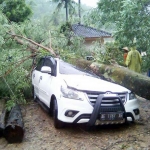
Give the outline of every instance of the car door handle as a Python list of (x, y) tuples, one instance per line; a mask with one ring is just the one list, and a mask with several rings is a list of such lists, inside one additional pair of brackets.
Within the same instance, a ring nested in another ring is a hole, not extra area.
[(42, 80), (42, 76), (40, 76), (40, 80)]
[(35, 74), (33, 74), (33, 78), (35, 78)]

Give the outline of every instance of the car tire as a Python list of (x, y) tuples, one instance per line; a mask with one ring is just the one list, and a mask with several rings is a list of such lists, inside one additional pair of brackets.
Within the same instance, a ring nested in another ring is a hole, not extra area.
[(55, 99), (54, 101), (53, 105), (54, 103), (53, 110), (53, 115), (54, 123), (54, 127), (57, 129), (63, 128), (65, 123), (59, 120), (58, 119), (58, 109), (57, 102)]
[(32, 86), (32, 92), (33, 100), (36, 102), (37, 101), (37, 97), (35, 93), (34, 86)]

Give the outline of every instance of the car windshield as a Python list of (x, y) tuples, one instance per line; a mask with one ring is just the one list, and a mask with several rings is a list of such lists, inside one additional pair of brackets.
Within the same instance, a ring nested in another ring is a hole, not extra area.
[(95, 77), (99, 78), (101, 77), (99, 77), (93, 73), (88, 71), (86, 71), (82, 69), (77, 67), (65, 62), (61, 61), (60, 60), (59, 67), (59, 73), (61, 74), (72, 75), (70, 74), (75, 75), (86, 75)]

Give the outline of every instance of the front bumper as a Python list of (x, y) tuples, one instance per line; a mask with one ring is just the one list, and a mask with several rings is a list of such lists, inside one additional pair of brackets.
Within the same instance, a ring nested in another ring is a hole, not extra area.
[[(100, 118), (101, 106), (101, 102), (104, 97), (106, 98), (107, 97), (103, 95), (99, 95), (97, 99), (96, 103), (94, 107), (88, 102), (88, 100), (81, 101), (77, 100), (72, 100), (64, 98), (63, 97), (60, 101), (59, 99), (58, 112), (58, 119), (64, 122), (69, 123), (88, 123), (89, 127), (90, 126), (97, 124), (118, 124), (123, 123), (127, 121), (133, 121), (139, 119), (139, 114), (137, 114), (136, 115), (134, 110), (136, 110), (136, 113), (139, 111), (137, 101), (135, 100), (130, 101), (130, 102), (123, 105), (121, 100), (117, 95), (113, 97), (119, 99), (121, 110), (118, 111), (121, 111), (123, 114), (123, 119), (121, 120), (106, 120), (106, 121), (98, 119)], [(77, 112), (76, 114), (71, 117), (66, 116), (66, 113), (68, 110)], [(132, 103), (133, 105), (130, 104)]]

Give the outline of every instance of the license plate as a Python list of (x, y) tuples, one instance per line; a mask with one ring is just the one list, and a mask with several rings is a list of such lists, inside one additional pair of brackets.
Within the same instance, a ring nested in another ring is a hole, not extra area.
[(107, 121), (118, 120), (122, 120), (123, 118), (123, 113), (101, 113), (100, 116), (100, 120), (105, 121), (106, 120)]

